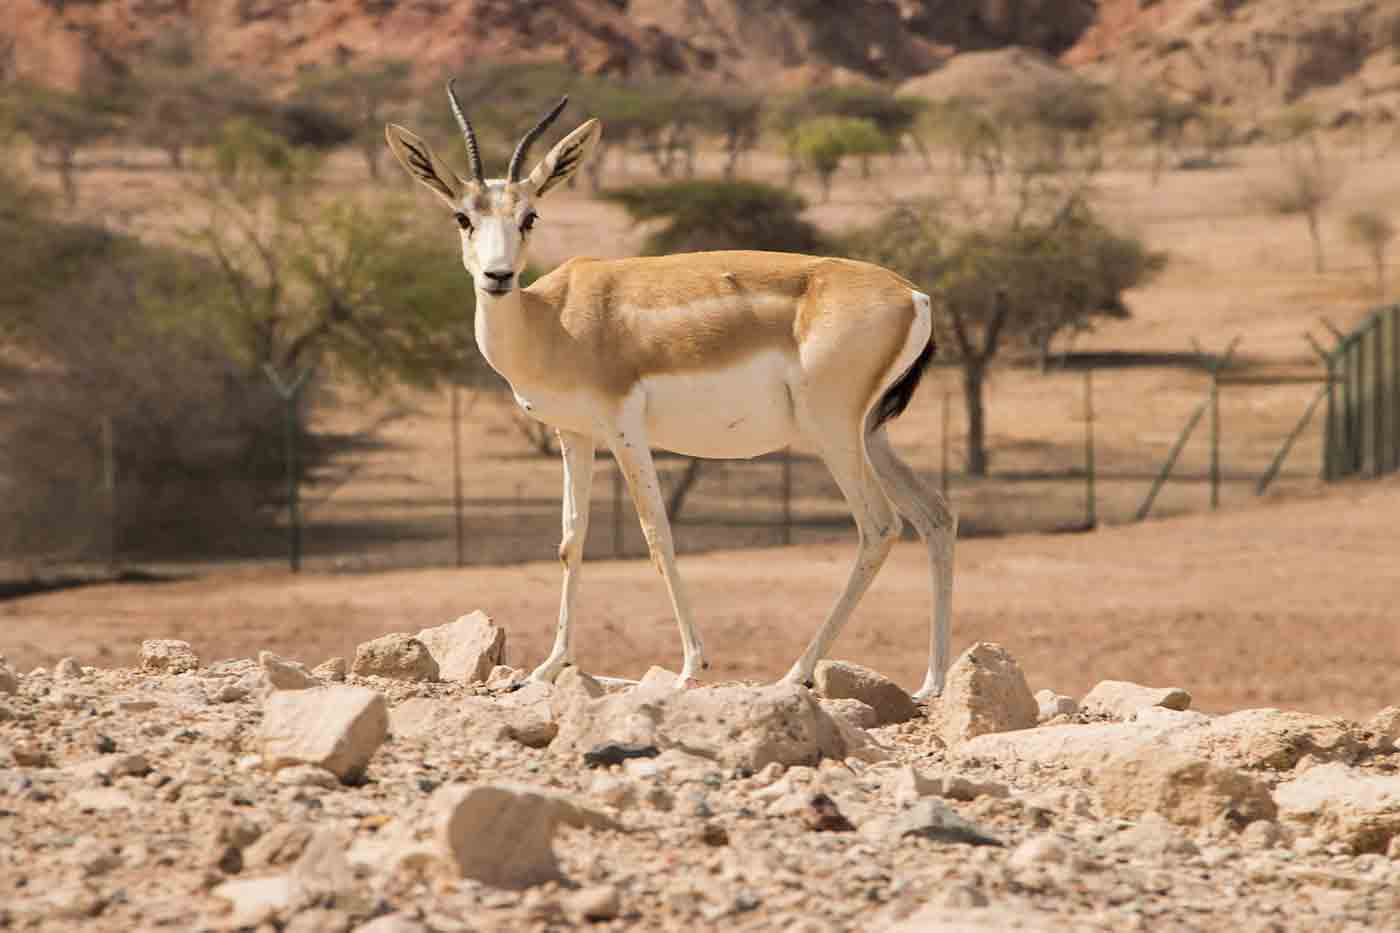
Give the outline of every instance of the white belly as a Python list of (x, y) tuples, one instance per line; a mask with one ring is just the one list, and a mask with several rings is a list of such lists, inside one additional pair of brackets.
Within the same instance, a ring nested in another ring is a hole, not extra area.
[(797, 360), (775, 351), (753, 355), (725, 369), (645, 377), (638, 390), (643, 394), (649, 445), (686, 455), (720, 459), (750, 458), (784, 447), (796, 439), (797, 430), (790, 388), (798, 377)]

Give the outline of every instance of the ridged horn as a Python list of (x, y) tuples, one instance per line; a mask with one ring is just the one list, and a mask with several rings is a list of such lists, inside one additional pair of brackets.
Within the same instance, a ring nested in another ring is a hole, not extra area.
[(486, 181), (475, 135), (472, 127), (465, 115), (454, 89), (455, 77), (447, 82), (446, 88), (453, 113), (462, 131), (472, 171), (477, 182), (482, 184)]
[(558, 103), (543, 119), (522, 138), (513, 155), (508, 168), (507, 178), (508, 182), (518, 182), (520, 178), (520, 172), (531, 146), (548, 128), (555, 121), (567, 104), (569, 99), (566, 94)]

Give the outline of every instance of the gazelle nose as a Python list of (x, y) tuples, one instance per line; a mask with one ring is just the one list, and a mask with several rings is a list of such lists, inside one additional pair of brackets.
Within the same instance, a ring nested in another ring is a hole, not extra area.
[(509, 288), (514, 277), (513, 271), (505, 271), (501, 272), (488, 270), (483, 273), (489, 281), (490, 286), (502, 290)]

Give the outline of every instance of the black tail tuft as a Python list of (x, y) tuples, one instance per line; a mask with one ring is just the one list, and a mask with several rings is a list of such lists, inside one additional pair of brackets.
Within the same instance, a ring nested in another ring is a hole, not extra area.
[(900, 378), (886, 391), (879, 401), (874, 411), (874, 420), (870, 427), (872, 433), (885, 423), (901, 415), (906, 409), (934, 355), (935, 347), (931, 340), (925, 346), (916, 359)]

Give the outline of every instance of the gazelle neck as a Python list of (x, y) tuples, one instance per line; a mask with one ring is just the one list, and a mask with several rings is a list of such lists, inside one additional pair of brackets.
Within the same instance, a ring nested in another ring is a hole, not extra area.
[(507, 295), (495, 295), (478, 286), (475, 291), (476, 305), (474, 325), (474, 334), (480, 351), (492, 368), (513, 384), (516, 380), (512, 373), (519, 373), (522, 361), (532, 342), (528, 333), (529, 325), (520, 288), (512, 289)]

